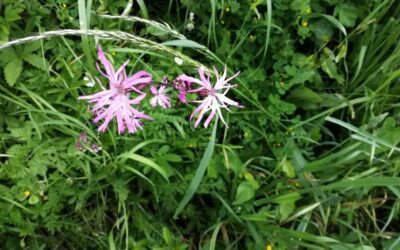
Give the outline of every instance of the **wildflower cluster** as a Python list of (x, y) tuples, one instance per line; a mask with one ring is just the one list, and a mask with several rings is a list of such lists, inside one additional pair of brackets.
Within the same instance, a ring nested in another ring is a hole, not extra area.
[(126, 61), (117, 71), (106, 57), (100, 46), (98, 52), (99, 61), (103, 65), (104, 71), (97, 65), (99, 72), (109, 80), (109, 88), (107, 89), (102, 86), (102, 91), (94, 94), (79, 97), (79, 99), (86, 100), (94, 106), (89, 110), (95, 115), (93, 122), (97, 123), (103, 121), (98, 130), (102, 132), (106, 131), (110, 122), (115, 118), (117, 122), (119, 135), (127, 130), (130, 133), (134, 133), (139, 129), (143, 129), (143, 120), (154, 120), (140, 110), (140, 104), (145, 98), (147, 94), (145, 89), (148, 89), (151, 96), (150, 103), (151, 107), (171, 108), (171, 99), (167, 92), (174, 90), (179, 91), (179, 99), (181, 103), (187, 104), (187, 93), (195, 93), (204, 99), (192, 101), (199, 104), (190, 117), (190, 120), (197, 116), (194, 126), (197, 127), (206, 113), (211, 112), (204, 123), (204, 127), (208, 127), (214, 116), (218, 116), (227, 127), (227, 125), (222, 115), (221, 108), (231, 111), (228, 106), (242, 107), (237, 102), (226, 97), (227, 91), (237, 86), (229, 84), (229, 81), (237, 76), (239, 72), (228, 79), (226, 68), (221, 76), (214, 67), (214, 72), (216, 80), (215, 85), (210, 81), (211, 73), (206, 71), (202, 68), (198, 69), (199, 79), (184, 74), (180, 75), (170, 82), (167, 77), (164, 77), (161, 83), (153, 82), (151, 74), (145, 71), (140, 71), (129, 77), (126, 72), (126, 66), (130, 61)]

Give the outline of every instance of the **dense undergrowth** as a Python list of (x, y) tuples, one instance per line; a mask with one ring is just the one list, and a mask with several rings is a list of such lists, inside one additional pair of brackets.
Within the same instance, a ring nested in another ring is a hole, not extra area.
[[(198, 1), (190, 0), (150, 1), (34, 0), (30, 1), (2, 0), (0, 4), (0, 229), (1, 249), (313, 249), (400, 249), (400, 176), (400, 104), (400, 3), (395, 0), (318, 0)], [(195, 74), (198, 66), (215, 67), (220, 70), (227, 66), (231, 75), (240, 70), (240, 75), (232, 81), (239, 86), (229, 95), (246, 108), (223, 113), (229, 128), (220, 123), (210, 128), (194, 128), (188, 119), (195, 105), (172, 102), (172, 109), (151, 109), (147, 103), (143, 108), (155, 121), (144, 122), (144, 130), (134, 134), (118, 134), (114, 123), (106, 133), (99, 133), (85, 102), (78, 100), (79, 96), (96, 92), (101, 86), (89, 84), (97, 78), (107, 85), (96, 69), (97, 45), (101, 45), (114, 65), (120, 65), (128, 58), (131, 71), (147, 70), (157, 82), (165, 75)], [(82, 132), (88, 135), (84, 151), (77, 150), (76, 145)], [(90, 149), (94, 143), (101, 148), (98, 152)], [(12, 45), (8, 41), (29, 37)]]

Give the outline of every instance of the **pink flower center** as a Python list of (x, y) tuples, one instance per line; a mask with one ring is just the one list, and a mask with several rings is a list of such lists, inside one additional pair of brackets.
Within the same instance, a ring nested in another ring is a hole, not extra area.
[(121, 95), (125, 95), (127, 93), (126, 89), (125, 89), (121, 86), (117, 86), (116, 89), (118, 94)]
[(213, 96), (214, 96), (216, 92), (214, 88), (207, 90), (207, 94)]

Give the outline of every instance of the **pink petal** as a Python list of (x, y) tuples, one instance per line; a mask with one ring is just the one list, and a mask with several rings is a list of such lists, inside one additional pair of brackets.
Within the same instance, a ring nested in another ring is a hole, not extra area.
[(155, 96), (156, 97), (152, 97), (150, 101), (151, 106), (155, 107), (156, 105), (157, 107), (157, 99), (159, 99)]
[(215, 114), (215, 110), (212, 110), (210, 114), (206, 120), (204, 124), (204, 127), (207, 128), (208, 126)]
[(215, 94), (216, 96), (221, 102), (229, 104), (229, 105), (238, 107), (239, 105), (238, 103), (232, 100), (221, 94), (217, 94), (219, 93)]
[(190, 117), (190, 122), (192, 119), (192, 118), (206, 106), (209, 100), (207, 98), (202, 101), (201, 102), (201, 103), (192, 113)]
[(208, 79), (205, 77), (204, 70), (201, 66), (198, 70), (199, 75), (201, 80), (203, 84), (199, 84), (209, 89), (212, 88), (210, 83), (209, 80), (209, 78), (210, 76), (208, 72)]
[(158, 92), (156, 87), (153, 85), (150, 87), (150, 90), (151, 94), (156, 95), (157, 95), (157, 91)]
[(186, 103), (186, 93), (185, 89), (180, 89), (179, 98), (182, 103)]
[(107, 75), (111, 77), (115, 80), (118, 80), (115, 77), (115, 71), (113, 67), (109, 61), (106, 57), (100, 45), (98, 48), (98, 57), (101, 62), (103, 65), (106, 71)]
[(151, 83), (152, 79), (152, 75), (147, 72), (142, 70), (136, 73), (132, 76), (127, 78), (122, 82), (122, 86), (126, 89), (132, 87), (132, 86), (144, 83), (146, 84)]
[(222, 114), (220, 109), (218, 109), (220, 108), (216, 109), (219, 117), (225, 126), (228, 127), (228, 126), (223, 118)]

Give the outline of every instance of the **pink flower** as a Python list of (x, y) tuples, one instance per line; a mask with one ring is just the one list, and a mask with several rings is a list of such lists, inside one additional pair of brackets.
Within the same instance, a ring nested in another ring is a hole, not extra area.
[(216, 76), (216, 82), (213, 87), (210, 81), (210, 73), (204, 74), (204, 71), (201, 67), (198, 71), (199, 73), (200, 79), (189, 77), (186, 78), (191, 81), (200, 85), (201, 86), (197, 89), (188, 92), (202, 93), (206, 96), (203, 100), (199, 101), (192, 101), (200, 104), (194, 111), (190, 117), (191, 121), (195, 115), (198, 115), (197, 119), (194, 125), (196, 128), (200, 122), (205, 114), (210, 111), (210, 113), (208, 117), (204, 123), (204, 127), (207, 127), (211, 121), (213, 117), (217, 114), (223, 123), (228, 126), (223, 118), (221, 111), (221, 107), (231, 112), (227, 106), (234, 106), (239, 108), (243, 108), (237, 102), (230, 99), (226, 96), (227, 92), (232, 88), (237, 87), (227, 83), (235, 77), (240, 73), (238, 72), (233, 76), (227, 79), (226, 78), (227, 71), (226, 67), (222, 76), (219, 75), (214, 67), (215, 78)]
[(179, 96), (180, 100), (182, 103), (186, 103), (186, 93), (191, 90), (191, 86), (193, 82), (193, 78), (188, 76), (184, 74), (181, 75), (174, 79), (174, 87), (179, 90)]
[(161, 86), (157, 91), (157, 89), (153, 84), (150, 88), (150, 92), (155, 96), (151, 99), (150, 104), (154, 107), (158, 105), (162, 107), (163, 108), (171, 108), (170, 99), (166, 93), (166, 88), (165, 86)]
[[(99, 48), (98, 56), (105, 69), (105, 73), (98, 68), (101, 74), (109, 79), (109, 85), (110, 89), (104, 89), (96, 94), (78, 97), (81, 99), (88, 100), (89, 103), (95, 103), (91, 111), (97, 116), (92, 120), (96, 123), (102, 120), (104, 120), (103, 124), (97, 129), (101, 132), (106, 131), (108, 125), (113, 118), (116, 117), (118, 126), (118, 134), (125, 132), (126, 127), (130, 133), (135, 133), (138, 128), (142, 129), (142, 125), (139, 119), (152, 119), (152, 118), (132, 107), (131, 105), (138, 105), (144, 98), (146, 94), (137, 89), (135, 86), (150, 83), (152, 79), (151, 75), (145, 71), (140, 71), (129, 77), (126, 74), (125, 67), (128, 61), (123, 64), (116, 72), (114, 68), (105, 56), (100, 46)], [(133, 100), (130, 99), (130, 94), (133, 91), (141, 94)]]

